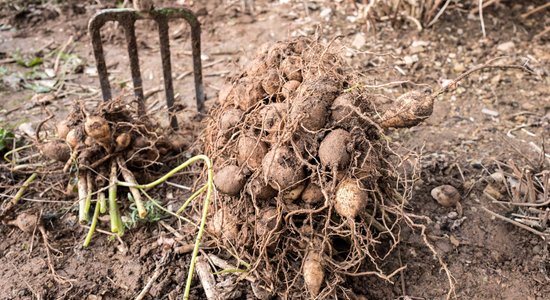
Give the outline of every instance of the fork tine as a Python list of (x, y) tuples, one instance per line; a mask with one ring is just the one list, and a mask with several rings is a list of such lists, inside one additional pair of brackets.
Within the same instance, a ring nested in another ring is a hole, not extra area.
[(135, 32), (135, 18), (128, 16), (130, 17), (126, 18), (119, 22), (124, 28), (126, 39), (132, 78), (134, 94), (137, 99), (138, 103), (138, 114), (144, 114), (145, 112), (144, 96), (142, 79), (140, 70), (139, 61), (139, 57)]
[(159, 30), (160, 50), (163, 69), (163, 73), (165, 90), (167, 107), (168, 108), (171, 127), (176, 130), (178, 128), (178, 124), (177, 119), (175, 115), (174, 96), (172, 73), (171, 64), (170, 48), (168, 28), (168, 22), (166, 18), (156, 18)]
[(134, 90), (134, 94), (138, 101), (138, 112), (143, 115), (145, 111), (143, 81), (140, 70), (135, 28), (135, 21), (143, 19), (154, 19), (159, 27), (160, 48), (162, 61), (165, 91), (171, 127), (177, 129), (178, 127), (174, 104), (175, 100), (172, 73), (169, 38), (169, 28), (168, 21), (172, 19), (185, 19), (191, 28), (191, 35), (194, 79), (197, 108), (199, 112), (204, 112), (204, 106), (205, 96), (202, 75), (200, 24), (192, 11), (186, 8), (165, 8), (146, 12), (139, 12), (129, 9), (107, 9), (99, 12), (89, 21), (89, 33), (91, 37), (93, 49), (103, 97), (106, 101), (112, 99), (112, 94), (105, 59), (101, 37), (101, 28), (107, 21), (116, 21), (124, 27)]
[(100, 30), (102, 28), (99, 26), (94, 26), (95, 24), (93, 21), (97, 19), (92, 19), (89, 29), (91, 37), (94, 56), (96, 61), (96, 66), (100, 82), (101, 89), (102, 93), (102, 98), (106, 101), (112, 99), (111, 91), (105, 59), (103, 49)]

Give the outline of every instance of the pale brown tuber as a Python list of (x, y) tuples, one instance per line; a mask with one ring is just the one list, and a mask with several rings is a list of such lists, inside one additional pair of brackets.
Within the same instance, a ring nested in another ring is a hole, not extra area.
[(306, 287), (312, 298), (314, 298), (319, 294), (325, 275), (322, 263), (322, 258), (320, 254), (314, 251), (310, 251), (307, 255), (304, 261), (303, 266), (303, 274), (304, 280)]
[(337, 213), (343, 217), (350, 219), (354, 219), (361, 211), (366, 206), (367, 198), (367, 194), (360, 186), (358, 181), (354, 179), (349, 178), (345, 179), (338, 185), (335, 198), (335, 202), (334, 206)]
[(459, 202), (461, 198), (460, 194), (456, 188), (450, 185), (441, 185), (431, 190), (431, 196), (441, 205), (445, 207), (453, 207)]
[(215, 174), (214, 178), (214, 182), (216, 189), (222, 193), (229, 195), (238, 195), (244, 186), (246, 179), (244, 175), (241, 172), (239, 167), (234, 165), (229, 165), (224, 167)]
[(239, 166), (245, 166), (254, 171), (260, 167), (263, 159), (268, 150), (265, 143), (260, 141), (253, 137), (244, 135), (239, 138), (237, 148), (238, 154), (237, 159)]
[(340, 129), (336, 129), (329, 133), (323, 140), (320, 145), (319, 152), (319, 156), (321, 163), (324, 167), (328, 167), (332, 169), (344, 169), (349, 165), (351, 157), (350, 153), (353, 149), (353, 145), (350, 145), (351, 141), (351, 134), (344, 130)]
[(262, 162), (262, 170), (267, 182), (274, 188), (281, 191), (304, 179), (305, 175), (303, 167), (292, 151), (286, 147), (276, 147), (269, 151), (265, 156)]
[(40, 149), (43, 155), (50, 159), (61, 162), (67, 162), (71, 155), (71, 150), (69, 146), (64, 142), (59, 140), (55, 140), (44, 144), (40, 147)]

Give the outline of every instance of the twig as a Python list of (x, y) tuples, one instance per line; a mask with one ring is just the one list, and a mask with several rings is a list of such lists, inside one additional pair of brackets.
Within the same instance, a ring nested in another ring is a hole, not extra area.
[(441, 9), (430, 23), (428, 23), (427, 27), (431, 27), (439, 18), (443, 13), (444, 12), (451, 1), (452, 0), (447, 0)]
[(62, 47), (59, 51), (56, 57), (56, 59), (54, 65), (54, 74), (56, 74), (57, 75), (59, 67), (60, 60), (62, 55), (68, 46), (72, 43), (74, 36), (71, 35), (67, 41)]
[(517, 69), (522, 70), (530, 74), (536, 74), (526, 66), (518, 65), (494, 65), (484, 64), (484, 65), (476, 67), (465, 72), (445, 86), (444, 86), (432, 95), (434, 99), (438, 96), (442, 94), (450, 91), (456, 89), (458, 83), (475, 72), (486, 69)]
[(544, 30), (539, 33), (535, 35), (533, 39), (536, 40), (541, 39), (542, 37), (550, 32), (550, 26), (546, 26)]
[(510, 223), (537, 235), (541, 237), (542, 239), (546, 241), (548, 237), (548, 235), (538, 231), (530, 227), (518, 222), (505, 217), (498, 214), (482, 206), (481, 208), (488, 213), (493, 216), (499, 219)]
[(482, 31), (483, 37), (486, 38), (486, 34), (484, 21), (483, 16), (483, 0), (479, 0), (478, 4), (479, 6), (479, 15)]
[(550, 7), (550, 2), (548, 2), (544, 4), (529, 11), (521, 15), (522, 18), (526, 18), (533, 14), (534, 14), (549, 7)]
[(166, 253), (161, 259), (159, 263), (157, 263), (155, 270), (152, 276), (142, 290), (135, 299), (136, 300), (142, 300), (146, 295), (152, 286), (153, 284), (164, 271), (168, 255)]

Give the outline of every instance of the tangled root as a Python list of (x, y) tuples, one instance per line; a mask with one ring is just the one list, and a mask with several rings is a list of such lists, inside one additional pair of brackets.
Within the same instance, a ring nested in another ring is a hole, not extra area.
[[(404, 215), (402, 209), (409, 195), (408, 191), (396, 191), (404, 177), (398, 177), (398, 167), (392, 159), (397, 157), (384, 138), (383, 128), (412, 126), (424, 119), (433, 103), (424, 93), (412, 93), (395, 102), (394, 106), (382, 112), (376, 107), (376, 97), (363, 90), (354, 76), (345, 73), (343, 61), (329, 48), (313, 40), (300, 38), (285, 42), (280, 42), (261, 50), (250, 66), (238, 77), (227, 83), (220, 94), (220, 105), (212, 112), (203, 142), (207, 154), (213, 158), (217, 177), (216, 186), (222, 200), (216, 210), (223, 213), (231, 224), (237, 224), (237, 234), (224, 235), (221, 246), (239, 255), (241, 259), (251, 263), (251, 271), (259, 280), (259, 285), (284, 298), (299, 299), (315, 297), (322, 299), (338, 297), (342, 293), (335, 288), (349, 277), (366, 271), (389, 280), (384, 274), (395, 270), (383, 270), (381, 264), (399, 242), (399, 227)], [(220, 212), (212, 216), (217, 223)], [(423, 105), (421, 110), (410, 105)], [(410, 114), (401, 117), (402, 110)], [(227, 183), (235, 183), (229, 188)]]

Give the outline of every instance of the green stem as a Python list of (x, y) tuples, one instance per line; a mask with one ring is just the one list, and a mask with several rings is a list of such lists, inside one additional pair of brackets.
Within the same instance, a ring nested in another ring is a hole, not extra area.
[(202, 193), (206, 190), (207, 186), (208, 185), (205, 185), (190, 196), (182, 206), (177, 210), (176, 215), (178, 215), (186, 208), (188, 204)]
[[(166, 174), (153, 182), (145, 185), (138, 185), (126, 182), (117, 182), (117, 184), (121, 186), (132, 187), (140, 189), (143, 191), (154, 187), (162, 183), (172, 176), (193, 163), (200, 160), (204, 161), (207, 167), (207, 181), (206, 188), (207, 194), (204, 201), (202, 215), (192, 255), (183, 299), (187, 300), (189, 297), (192, 281), (195, 266), (199, 251), (201, 239), (203, 235), (207, 217), (213, 189), (213, 172), (211, 160), (205, 155), (198, 155), (191, 158)], [(195, 192), (190, 198), (195, 198), (199, 193)], [(152, 199), (148, 196), (149, 199)], [(189, 202), (189, 200), (185, 203)]]
[[(94, 213), (91, 225), (83, 245), (83, 247), (88, 247), (90, 243), (94, 232), (97, 225), (100, 209), (101, 204), (100, 206), (99, 200), (98, 202), (96, 202)], [(103, 194), (102, 192), (100, 195)]]
[(198, 155), (191, 158), (185, 162), (169, 172), (160, 178), (148, 184), (144, 185), (137, 185), (133, 183), (125, 182), (117, 182), (118, 185), (128, 187), (134, 187), (140, 189), (145, 189), (147, 190), (156, 186), (164, 182), (169, 178), (188, 166), (197, 161), (201, 160), (205, 161), (209, 165), (210, 163), (209, 170), (211, 167), (210, 159), (205, 155)]
[(147, 193), (143, 190), (140, 190), (148, 199), (151, 203), (164, 212), (175, 217), (192, 225), (196, 227), (197, 228), (199, 228), (199, 225), (196, 224), (192, 221), (169, 210), (165, 208), (161, 205)]
[(3, 211), (0, 211), (0, 217), (5, 214), (9, 211), (16, 205), (17, 205), (20, 200), (23, 196), (25, 192), (33, 181), (37, 178), (37, 173), (33, 173), (29, 178), (27, 178), (14, 197), (6, 206)]
[(100, 213), (103, 214), (107, 211), (107, 206), (105, 194), (102, 192), (100, 192), (98, 196), (98, 200), (100, 208)]
[(208, 214), (207, 214), (211, 199), (211, 195), (213, 190), (213, 172), (212, 165), (210, 159), (206, 156), (200, 154), (199, 159), (204, 160), (208, 168), (207, 173), (207, 194), (204, 201), (203, 208), (203, 212), (199, 229), (193, 251), (190, 266), (188, 275), (186, 283), (186, 287), (184, 293), (184, 299), (188, 300), (189, 298), (193, 275), (197, 257), (199, 252), (200, 242), (201, 241)]
[(10, 160), (8, 157), (8, 156), (17, 152), (21, 150), (27, 149), (33, 147), (33, 145), (27, 145), (19, 147), (7, 152), (4, 154), (4, 158), (7, 162), (11, 164), (15, 164), (16, 162), (16, 160)]

